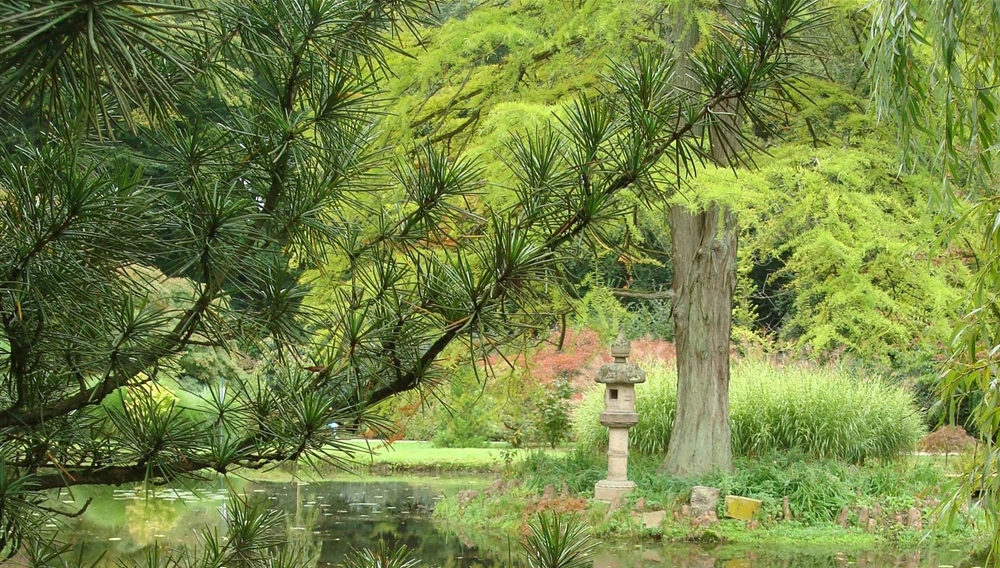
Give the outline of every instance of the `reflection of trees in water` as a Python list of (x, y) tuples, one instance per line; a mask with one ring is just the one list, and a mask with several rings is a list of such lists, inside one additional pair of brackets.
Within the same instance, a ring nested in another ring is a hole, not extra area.
[(171, 532), (177, 525), (181, 517), (181, 513), (173, 502), (157, 499), (143, 499), (127, 502), (125, 506), (125, 513), (128, 519), (127, 531), (132, 540), (137, 547), (143, 547), (165, 538), (167, 533)]
[(316, 532), (321, 522), (321, 509), (307, 505), (303, 500), (300, 491), (300, 485), (296, 489), (295, 507), (293, 511), (284, 511), (287, 547), (297, 552), (306, 564), (312, 566), (318, 562), (322, 546), (322, 540), (318, 538)]
[(219, 512), (221, 500), (210, 498), (211, 490), (197, 494), (184, 491), (184, 499), (177, 498), (178, 493), (169, 488), (160, 488), (148, 495), (139, 487), (128, 489), (101, 486), (89, 487), (75, 487), (71, 496), (65, 493), (52, 495), (57, 500), (75, 498), (75, 505), (63, 504), (67, 507), (79, 506), (89, 498), (93, 498), (92, 504), (82, 516), (67, 520), (59, 536), (62, 541), (74, 543), (73, 558), (81, 557), (83, 566), (90, 566), (100, 557), (99, 567), (118, 566), (119, 561), (129, 566), (129, 561), (157, 549), (164, 553), (179, 546), (196, 544), (196, 529), (222, 529), (222, 518)]
[[(351, 481), (307, 484), (250, 484), (237, 492), (262, 492), (284, 519), (290, 548), (303, 550), (322, 567), (338, 565), (352, 548), (377, 548), (379, 541), (406, 545), (423, 566), (447, 568), (494, 568), (523, 565), (518, 541), (499, 534), (471, 534), (460, 537), (437, 528), (431, 514), (441, 489), (429, 483)], [(195, 531), (214, 527), (224, 532), (219, 500), (114, 499), (110, 491), (90, 493), (81, 488), (75, 490), (76, 499), (96, 498), (89, 512), (73, 522), (63, 537), (85, 543), (84, 560), (104, 555), (100, 567), (109, 567), (151, 551), (154, 546), (165, 549), (195, 544)], [(721, 547), (711, 550), (692, 545), (654, 544), (640, 548), (607, 546), (598, 552), (593, 568), (928, 568), (946, 565), (963, 568), (984, 564), (963, 552), (854, 553), (798, 547), (793, 555), (757, 552)]]
[(725, 547), (707, 549), (694, 545), (667, 544), (660, 547), (645, 547), (641, 550), (626, 550), (604, 549), (595, 556), (594, 568), (843, 568), (849, 567), (860, 568), (926, 568), (944, 566), (963, 568), (982, 565), (981, 561), (964, 552), (943, 551), (879, 552), (872, 551), (848, 553), (826, 547), (812, 550), (807, 546), (797, 548), (798, 552), (792, 551), (781, 552), (767, 551), (762, 544), (759, 551), (736, 550)]
[(423, 565), (435, 565), (444, 568), (490, 568), (499, 564), (495, 557), (483, 558), (477, 549), (467, 545), (455, 536), (438, 530), (432, 519), (432, 510), (441, 491), (431, 485), (400, 482), (384, 482), (369, 483), (357, 482), (316, 483), (307, 485), (267, 484), (261, 485), (274, 500), (275, 506), (287, 513), (311, 510), (316, 512), (317, 523), (311, 528), (323, 542), (320, 564), (338, 565), (353, 548), (376, 548), (381, 540), (393, 545), (404, 544), (412, 551), (412, 556), (421, 560)]

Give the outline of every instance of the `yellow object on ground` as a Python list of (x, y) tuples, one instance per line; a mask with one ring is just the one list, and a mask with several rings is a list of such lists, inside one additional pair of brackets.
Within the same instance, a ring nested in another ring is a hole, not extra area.
[(761, 509), (762, 503), (760, 500), (732, 495), (727, 495), (724, 502), (726, 513), (728, 517), (740, 520), (750, 520), (756, 512)]

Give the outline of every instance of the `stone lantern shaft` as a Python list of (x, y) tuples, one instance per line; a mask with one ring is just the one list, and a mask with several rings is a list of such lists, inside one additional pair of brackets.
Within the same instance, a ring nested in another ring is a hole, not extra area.
[(628, 449), (628, 430), (639, 421), (635, 408), (635, 385), (645, 381), (645, 372), (627, 361), (630, 351), (630, 345), (623, 337), (619, 337), (612, 346), (613, 363), (601, 367), (595, 380), (606, 385), (605, 396), (605, 411), (600, 414), (600, 423), (609, 428), (608, 467), (607, 479), (598, 482), (595, 488), (595, 500), (612, 501), (631, 491), (635, 488), (635, 483), (628, 480), (627, 471)]

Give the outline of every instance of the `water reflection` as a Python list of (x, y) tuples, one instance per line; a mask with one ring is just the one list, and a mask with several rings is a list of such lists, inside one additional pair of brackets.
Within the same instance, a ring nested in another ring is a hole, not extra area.
[(392, 544), (405, 544), (423, 563), (449, 568), (453, 567), (494, 566), (496, 562), (493, 557), (483, 555), (470, 543), (437, 528), (431, 518), (434, 506), (444, 493), (467, 487), (468, 483), (443, 483), (438, 480), (423, 482), (376, 482), (352, 481), (303, 485), (266, 484), (261, 486), (267, 491), (277, 509), (284, 512), (293, 527), (309, 528), (321, 543), (320, 566), (337, 566), (352, 548), (374, 548), (382, 541)]
[[(425, 478), (409, 478), (405, 481), (377, 481), (358, 479), (319, 483), (237, 483), (232, 490), (265, 496), (285, 518), (289, 539), (319, 549), (319, 567), (338, 566), (352, 548), (376, 547), (380, 541), (405, 544), (424, 565), (444, 568), (491, 568), (521, 564), (519, 545), (497, 535), (475, 541), (497, 543), (487, 547), (478, 547), (469, 539), (440, 529), (431, 518), (434, 506), (442, 496), (482, 484), (481, 480)], [(89, 489), (75, 492), (71, 499), (64, 495), (59, 499), (68, 504), (94, 497), (90, 510), (78, 519), (71, 520), (64, 534), (75, 542), (85, 557), (94, 558), (104, 554), (98, 566), (114, 566), (118, 562), (139, 558), (155, 548), (166, 550), (182, 545), (195, 545), (201, 530), (223, 530), (228, 487), (217, 484), (212, 487), (159, 490), (151, 496), (132, 490)], [(972, 568), (983, 564), (962, 550), (849, 553), (834, 549), (802, 548), (780, 550), (721, 547), (712, 550), (696, 546), (649, 544), (639, 547), (603, 546), (595, 557), (594, 568), (937, 568), (941, 567)]]
[(594, 568), (641, 568), (645, 567), (668, 568), (887, 568), (968, 568), (982, 566), (981, 561), (960, 550), (948, 551), (875, 552), (847, 553), (841, 551), (813, 549), (807, 546), (794, 550), (768, 550), (763, 547), (759, 550), (738, 550), (726, 547), (707, 549), (692, 545), (669, 545), (662, 547), (645, 547), (640, 550), (626, 551), (604, 550), (598, 553), (594, 562)]

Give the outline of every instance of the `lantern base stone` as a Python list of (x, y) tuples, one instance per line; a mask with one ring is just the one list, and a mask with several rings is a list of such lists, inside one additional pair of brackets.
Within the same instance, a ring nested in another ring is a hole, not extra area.
[(626, 480), (622, 481), (602, 480), (595, 485), (595, 500), (608, 502), (612, 502), (633, 491), (637, 487), (634, 482)]

